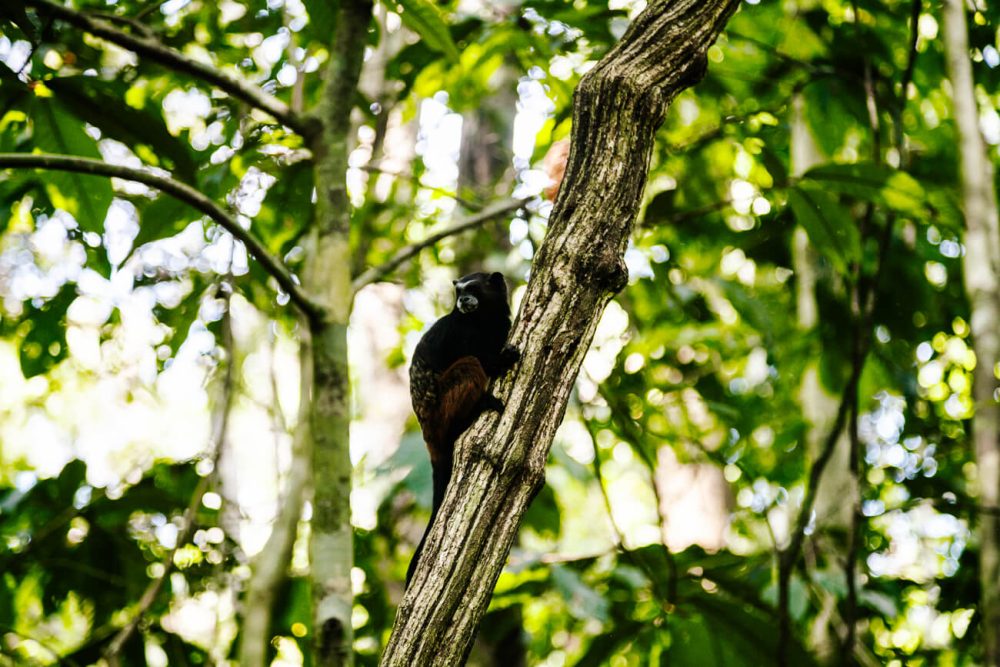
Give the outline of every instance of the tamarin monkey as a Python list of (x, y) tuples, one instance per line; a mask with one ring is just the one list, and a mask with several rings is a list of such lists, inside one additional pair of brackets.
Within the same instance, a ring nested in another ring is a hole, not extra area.
[(519, 351), (505, 343), (511, 327), (507, 288), (502, 273), (473, 273), (454, 281), (456, 300), (454, 309), (435, 323), (422, 337), (415, 350), (410, 371), (410, 389), (412, 404), (422, 430), (432, 465), (433, 495), (431, 516), (428, 525), (408, 567), (406, 583), (410, 582), (426, 539), (432, 527), (452, 473), (453, 449), (457, 439), (484, 410), (501, 410), (504, 404), (487, 392), (488, 381), (509, 370), (520, 359)]

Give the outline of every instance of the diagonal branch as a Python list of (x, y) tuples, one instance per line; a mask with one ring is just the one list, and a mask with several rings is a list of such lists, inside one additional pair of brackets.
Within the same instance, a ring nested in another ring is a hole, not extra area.
[(478, 227), (500, 216), (524, 206), (527, 200), (523, 199), (506, 199), (492, 205), (456, 224), (431, 235), (423, 240), (405, 247), (399, 251), (388, 261), (378, 266), (368, 269), (353, 281), (353, 289), (355, 293), (367, 285), (385, 278), (404, 263), (418, 254), (422, 250), (435, 244), (443, 239)]
[(276, 281), (300, 310), (312, 319), (323, 318), (324, 311), (305, 294), (295, 278), (280, 260), (271, 255), (261, 242), (213, 200), (187, 185), (171, 178), (138, 169), (108, 163), (95, 159), (53, 154), (0, 153), (0, 169), (37, 169), (65, 171), (120, 178), (141, 183), (176, 198), (209, 217), (245, 245), (248, 251)]
[(453, 476), (413, 577), (401, 603), (381, 663), (384, 667), (463, 664), (527, 507), (544, 482), (545, 468), (553, 437), (565, 413), (571, 390), (604, 308), (628, 280), (624, 256), (640, 204), (655, 136), (670, 102), (682, 90), (702, 79), (708, 64), (707, 51), (739, 4), (738, 0), (653, 0), (632, 22), (619, 42), (584, 76), (575, 90), (571, 145), (566, 172), (553, 209), (547, 234), (534, 259), (530, 280), (509, 340), (521, 352), (521, 359), (513, 373), (495, 382), (491, 392), (506, 405), (502, 413), (486, 412), (457, 440)]
[(267, 93), (258, 86), (237, 79), (215, 66), (199, 62), (151, 37), (133, 35), (113, 27), (109, 22), (49, 0), (24, 0), (24, 5), (33, 7), (41, 13), (56, 17), (82, 30), (120, 46), (176, 71), (190, 75), (216, 87), (233, 97), (267, 113), (296, 132), (307, 137), (316, 133), (315, 123), (291, 110), (284, 102)]

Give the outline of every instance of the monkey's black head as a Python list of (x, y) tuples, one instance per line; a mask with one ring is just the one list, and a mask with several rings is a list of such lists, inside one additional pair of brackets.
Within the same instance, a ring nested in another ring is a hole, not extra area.
[(507, 289), (503, 274), (498, 272), (486, 273), (479, 272), (467, 275), (454, 282), (456, 294), (456, 310), (466, 316), (475, 313), (481, 315), (491, 315), (495, 314), (509, 316), (509, 306), (507, 302)]

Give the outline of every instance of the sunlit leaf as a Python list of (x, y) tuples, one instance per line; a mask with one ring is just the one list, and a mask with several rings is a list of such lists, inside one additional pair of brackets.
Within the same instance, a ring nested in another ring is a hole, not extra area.
[(165, 158), (166, 164), (162, 165), (172, 170), (175, 178), (189, 182), (194, 182), (197, 166), (192, 148), (169, 132), (162, 116), (155, 108), (137, 108), (125, 102), (127, 87), (113, 82), (95, 81), (93, 77), (62, 77), (46, 80), (46, 85), (53, 90), (64, 109), (83, 121), (99, 128), (104, 136), (123, 142), (134, 151), (139, 144), (147, 144), (154, 150), (157, 157)]
[(459, 54), (450, 34), (445, 17), (436, 4), (428, 0), (401, 0), (398, 4), (402, 10), (400, 14), (404, 24), (419, 35), (431, 48), (446, 55), (450, 61), (456, 62), (459, 60)]
[(789, 191), (788, 198), (797, 221), (805, 228), (817, 250), (827, 258), (841, 274), (846, 275), (851, 264), (859, 260), (861, 251), (860, 236), (855, 222), (848, 210), (841, 205), (832, 195), (816, 187), (804, 184)]
[[(91, 176), (68, 172), (52, 171), (45, 175), (46, 188), (53, 205), (73, 215), (84, 230), (101, 232), (106, 214), (113, 197), (110, 179), (102, 176)], [(35, 147), (46, 152), (82, 157), (101, 159), (95, 140), (86, 133), (81, 122), (65, 109), (62, 104), (51, 98), (36, 98), (33, 102), (32, 115)]]
[(20, 341), (19, 355), (22, 374), (27, 378), (45, 373), (65, 358), (68, 353), (66, 338), (66, 311), (77, 295), (75, 285), (67, 283), (55, 297), (46, 301), (38, 308), (29, 307), (30, 317), (24, 319), (22, 326), (26, 331)]

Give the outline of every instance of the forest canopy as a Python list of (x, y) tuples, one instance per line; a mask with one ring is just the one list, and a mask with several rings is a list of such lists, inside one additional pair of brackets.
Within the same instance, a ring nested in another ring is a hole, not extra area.
[[(404, 665), (407, 654), (475, 665), (1000, 665), (1000, 258), (995, 169), (1000, 153), (1000, 14), (995, 2), (948, 0), (489, 2), (340, 0), (12, 0), (0, 8), (0, 665)], [(505, 274), (522, 361), (493, 387), (511, 409), (482, 417), (458, 445), (453, 489), (412, 588), (403, 579), (431, 512), (431, 465), (408, 394), (408, 367), (420, 336), (455, 304), (452, 281), (475, 270)], [(424, 612), (433, 628), (413, 633)]]

